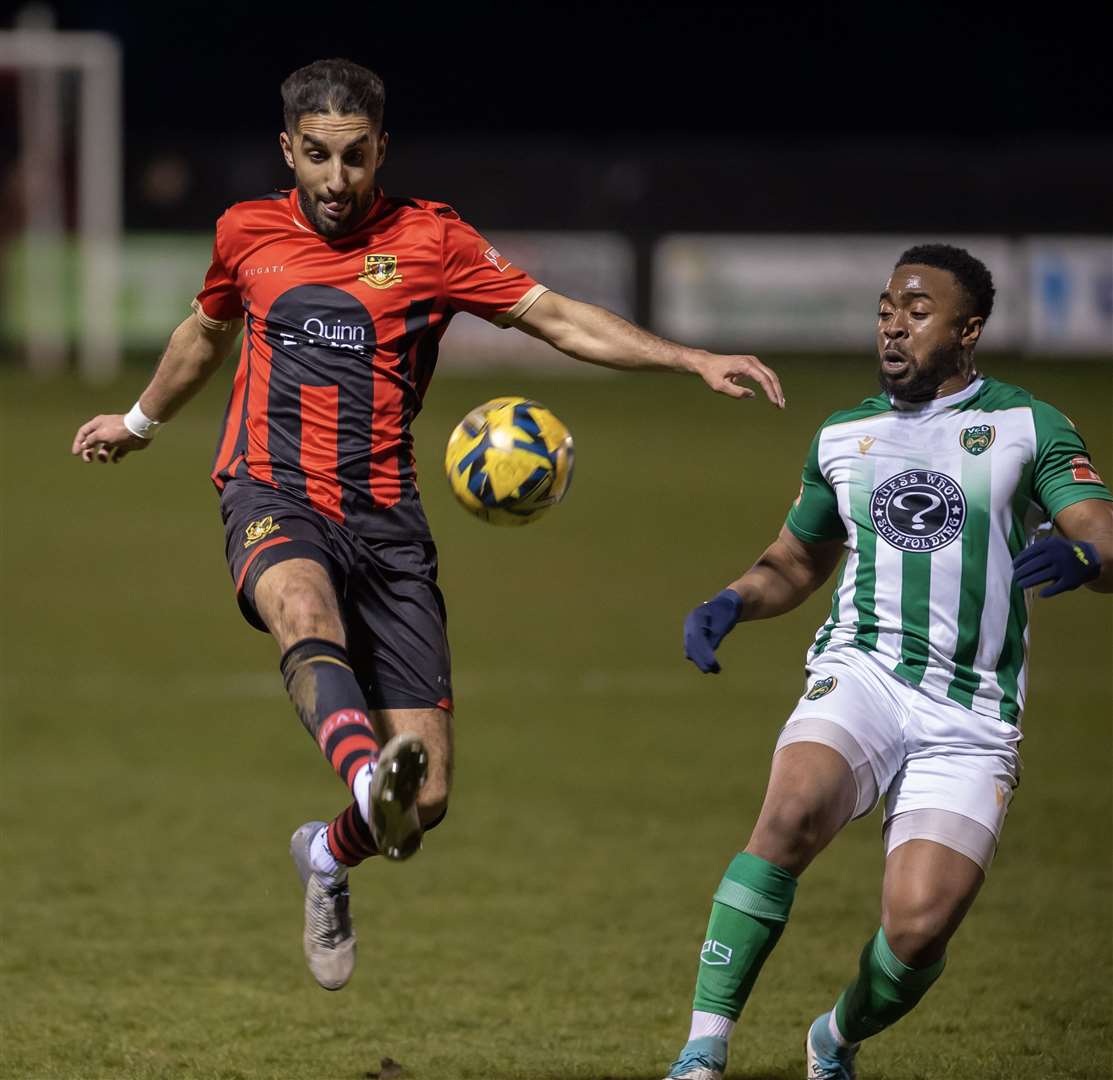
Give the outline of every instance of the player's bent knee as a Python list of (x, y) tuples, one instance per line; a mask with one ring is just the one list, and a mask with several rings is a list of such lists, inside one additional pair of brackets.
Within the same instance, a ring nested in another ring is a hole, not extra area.
[(819, 803), (810, 795), (802, 792), (785, 794), (767, 802), (763, 808), (755, 832), (760, 831), (783, 846), (794, 849), (811, 850), (829, 838), (832, 828), (833, 816), (828, 808)]
[(826, 814), (811, 799), (786, 797), (771, 805), (766, 802), (745, 850), (794, 874), (799, 874), (822, 849), (837, 829), (828, 826)]
[(444, 811), (448, 803), (449, 793), (448, 778), (443, 769), (437, 769), (434, 763), (418, 796), (417, 804), (419, 812), (423, 818), (427, 815), (431, 817)]
[(947, 945), (956, 927), (952, 925), (949, 919), (937, 913), (923, 910), (882, 919), (882, 923), (887, 941), (894, 954), (904, 963), (913, 968), (925, 967), (939, 960), (945, 953)]

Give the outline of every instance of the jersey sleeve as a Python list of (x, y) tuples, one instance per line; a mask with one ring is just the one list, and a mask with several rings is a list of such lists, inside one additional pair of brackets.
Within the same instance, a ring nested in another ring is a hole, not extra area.
[(443, 239), (443, 268), (445, 293), (453, 308), (478, 316), (503, 327), (524, 313), (535, 300), (547, 290), (527, 274), (513, 265), (472, 227), (463, 221), (453, 212), (442, 213), (444, 230)]
[(232, 321), (243, 317), (242, 297), (221, 250), (225, 223), (225, 216), (218, 221), (213, 247), (212, 260), (205, 277), (203, 287), (191, 305), (202, 325), (211, 330), (228, 329)]
[(1089, 499), (1113, 500), (1109, 491), (1091, 462), (1085, 443), (1070, 420), (1055, 408), (1041, 401), (1032, 400), (1032, 412), (1036, 435), (1036, 452), (1032, 482), (1036, 499), (1052, 519), (1061, 511), (1072, 504)]
[(797, 538), (806, 543), (818, 543), (847, 537), (845, 526), (839, 514), (836, 494), (820, 470), (818, 455), (821, 431), (814, 437), (803, 469), (800, 493), (790, 509), (785, 523), (787, 527)]

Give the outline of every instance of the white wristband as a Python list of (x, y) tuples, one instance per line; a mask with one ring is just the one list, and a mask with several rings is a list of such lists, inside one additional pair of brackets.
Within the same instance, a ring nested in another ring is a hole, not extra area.
[(152, 439), (162, 424), (146, 416), (137, 401), (124, 417), (123, 422), (128, 431), (137, 437), (147, 440)]

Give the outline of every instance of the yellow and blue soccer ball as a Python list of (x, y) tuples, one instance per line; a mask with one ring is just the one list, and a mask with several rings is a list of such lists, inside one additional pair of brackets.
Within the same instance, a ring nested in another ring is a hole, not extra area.
[(464, 508), (481, 519), (495, 525), (514, 526), (532, 523), (566, 495), (572, 478), (574, 455), (573, 438), (563, 423), (542, 404), (522, 397), (498, 397), (471, 410), (450, 434), (444, 464), (453, 494)]

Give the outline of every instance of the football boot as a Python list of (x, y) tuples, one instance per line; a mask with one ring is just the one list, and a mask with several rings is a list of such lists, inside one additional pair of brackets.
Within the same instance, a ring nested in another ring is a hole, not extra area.
[(388, 859), (401, 860), (409, 858), (421, 848), (422, 828), (418, 813), (417, 797), (427, 778), (428, 754), (420, 738), (413, 734), (403, 733), (395, 736), (383, 747), (371, 778), (369, 798), (369, 827), (379, 852)]
[(304, 915), (303, 948), (306, 961), (313, 976), (322, 987), (328, 990), (338, 990), (348, 982), (355, 967), (356, 939), (350, 916), (347, 874), (338, 879), (327, 878), (313, 870), (310, 860), (310, 846), (314, 837), (327, 824), (322, 821), (310, 821), (295, 831), (290, 842), (290, 851), (304, 889)]
[(806, 1041), (807, 1068), (806, 1080), (856, 1080), (857, 1074), (854, 1062), (860, 1043), (840, 1047), (831, 1035), (829, 1027), (830, 1013), (825, 1013), (816, 1019), (810, 1027)]

